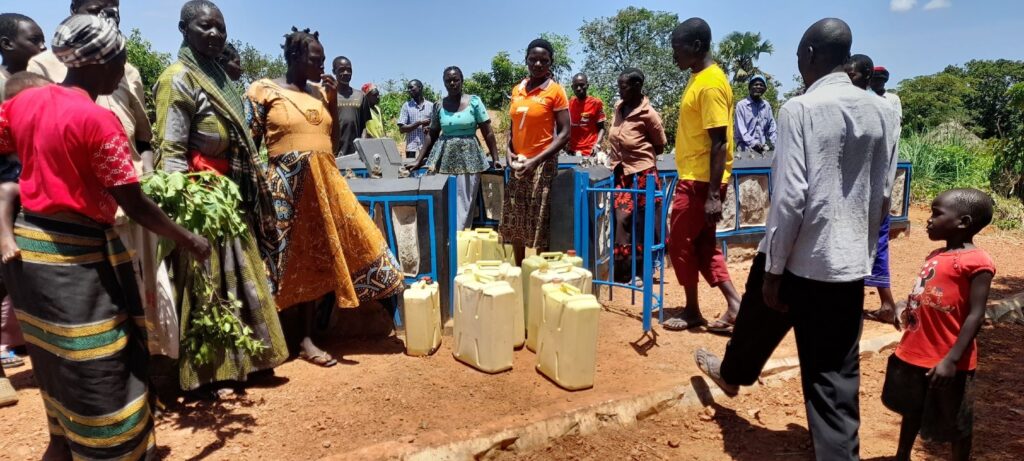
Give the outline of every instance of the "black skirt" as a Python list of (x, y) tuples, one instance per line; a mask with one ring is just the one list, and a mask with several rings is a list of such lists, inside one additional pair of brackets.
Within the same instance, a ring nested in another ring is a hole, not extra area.
[(919, 417), (921, 421), (920, 437), (926, 440), (936, 442), (953, 442), (971, 436), (973, 429), (974, 371), (957, 371), (954, 379), (948, 386), (931, 388), (930, 379), (926, 374), (930, 370), (904, 362), (894, 354), (889, 359), (882, 394), (883, 404), (891, 410), (905, 417)]

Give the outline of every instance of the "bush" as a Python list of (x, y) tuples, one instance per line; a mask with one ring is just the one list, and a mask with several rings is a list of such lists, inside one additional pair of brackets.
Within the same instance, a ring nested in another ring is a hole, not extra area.
[(997, 180), (997, 155), (1003, 147), (999, 140), (980, 141), (975, 137), (955, 131), (934, 130), (923, 134), (910, 133), (901, 139), (900, 158), (912, 162), (913, 170), (911, 192), (913, 201), (919, 203), (930, 203), (940, 192), (955, 188), (975, 188), (989, 193), (995, 200), (995, 212), (993, 223), (999, 229), (1024, 229), (1024, 205), (1019, 198), (1000, 193)]
[(932, 137), (927, 134), (910, 133), (902, 138), (900, 146), (900, 158), (912, 162), (913, 168), (912, 195), (916, 201), (929, 201), (942, 191), (953, 188), (973, 188), (989, 190), (989, 175), (994, 163), (994, 154), (986, 144), (974, 142), (967, 138), (958, 136)]

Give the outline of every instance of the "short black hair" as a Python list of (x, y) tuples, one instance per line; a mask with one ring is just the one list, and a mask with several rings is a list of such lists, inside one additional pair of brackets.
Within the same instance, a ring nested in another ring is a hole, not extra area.
[(963, 188), (961, 189), (952, 189), (944, 192), (939, 196), (946, 196), (957, 214), (961, 216), (967, 215), (971, 217), (972, 225), (968, 230), (972, 236), (978, 233), (992, 222), (994, 211), (994, 201), (991, 196), (977, 189), (969, 188)]
[(700, 18), (695, 17), (686, 20), (681, 23), (673, 30), (671, 38), (672, 44), (680, 44), (691, 43), (697, 40), (701, 40), (701, 48), (697, 51), (703, 53), (709, 52), (712, 40), (712, 34), (711, 29), (707, 22)]
[(627, 68), (620, 73), (620, 78), (625, 77), (629, 83), (643, 85), (645, 81), (645, 77), (644, 73), (640, 70), (636, 68)]
[(338, 66), (340, 62), (344, 61), (348, 61), (351, 65), (351, 60), (345, 56), (337, 56), (332, 62), (332, 68)]
[(282, 46), (284, 57), (287, 64), (291, 64), (298, 57), (308, 50), (311, 43), (319, 43), (319, 32), (315, 31), (311, 32), (309, 28), (301, 30), (293, 26), (291, 32), (285, 35), (285, 42)]
[(0, 37), (7, 37), (12, 40), (16, 38), (19, 30), (19, 24), (22, 22), (35, 22), (30, 17), (17, 13), (4, 13), (0, 15)]
[(461, 69), (457, 66), (450, 66), (446, 68), (445, 68), (442, 75), (442, 79), (448, 73), (453, 71), (458, 73), (460, 77), (464, 79), (464, 75)]
[(216, 11), (220, 11), (218, 7), (212, 1), (206, 0), (189, 0), (181, 6), (180, 15), (180, 21), (184, 22), (187, 25), (191, 23), (200, 13), (204, 9), (208, 8)]
[(411, 85), (414, 84), (418, 85), (422, 89), (424, 85), (423, 84), (420, 80), (416, 79), (412, 79), (410, 80), (409, 80), (407, 85)]
[(847, 65), (851, 67), (855, 70), (865, 75), (869, 78), (872, 77), (874, 65), (873, 61), (869, 56), (862, 54), (856, 54), (851, 56), (847, 63)]
[(555, 54), (554, 49), (551, 43), (547, 40), (542, 38), (538, 38), (530, 42), (526, 49), (526, 53), (529, 54), (530, 51), (536, 48), (541, 48), (547, 51), (551, 59), (554, 59)]

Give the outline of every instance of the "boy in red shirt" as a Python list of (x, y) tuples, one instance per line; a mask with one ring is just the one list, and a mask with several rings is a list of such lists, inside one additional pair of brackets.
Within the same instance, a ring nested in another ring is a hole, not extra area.
[(903, 416), (896, 459), (908, 461), (918, 432), (924, 439), (939, 442), (952, 442), (952, 460), (970, 460), (973, 423), (973, 382), (977, 361), (976, 336), (982, 324), (991, 282), (995, 273), (994, 263), (987, 253), (973, 244), (973, 237), (992, 221), (993, 201), (986, 193), (973, 189), (954, 189), (942, 193), (933, 201), (927, 227), (928, 237), (933, 241), (946, 240), (946, 246), (931, 253), (918, 276), (905, 308), (897, 314), (897, 327), (904, 329), (904, 335), (889, 362), (882, 394), (883, 404)]

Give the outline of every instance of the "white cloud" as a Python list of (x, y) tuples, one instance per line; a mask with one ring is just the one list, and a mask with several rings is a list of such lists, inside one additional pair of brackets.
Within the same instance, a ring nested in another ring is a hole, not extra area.
[[(891, 0), (890, 5), (891, 10), (897, 12), (905, 12), (911, 10), (916, 4), (918, 0)], [(938, 0), (932, 0), (932, 4), (933, 3)]]
[(948, 8), (952, 6), (952, 0), (932, 0), (924, 6), (924, 10), (930, 10)]

